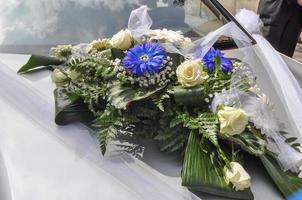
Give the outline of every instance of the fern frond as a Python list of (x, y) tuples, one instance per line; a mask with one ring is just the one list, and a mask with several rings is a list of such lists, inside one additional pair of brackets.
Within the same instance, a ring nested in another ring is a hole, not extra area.
[(218, 139), (217, 135), (219, 132), (219, 122), (216, 114), (214, 113), (202, 113), (202, 114), (196, 117), (192, 117), (188, 120), (184, 121), (184, 126), (192, 130), (198, 129), (200, 134), (205, 138), (212, 142), (214, 144), (212, 145), (218, 146)]
[(143, 155), (145, 147), (141, 145), (137, 144), (129, 143), (123, 143), (121, 144), (116, 144), (116, 146), (120, 148), (122, 151), (127, 153), (139, 159), (143, 157)]
[(111, 140), (115, 139), (119, 131), (123, 125), (122, 118), (118, 110), (115, 109), (111, 107), (106, 108), (103, 112), (98, 113), (98, 115), (95, 120), (92, 126), (95, 130), (95, 133), (98, 140), (100, 144), (100, 148), (103, 155), (105, 154), (107, 145)]
[(184, 153), (185, 148), (187, 141), (189, 133), (187, 129), (186, 129), (181, 126), (177, 126), (170, 128), (171, 127), (166, 127), (162, 130), (160, 132), (154, 139), (160, 141), (160, 150), (166, 152), (179, 152)]
[(110, 126), (106, 126), (98, 127), (96, 130), (96, 136), (100, 144), (100, 148), (103, 155), (105, 154), (107, 145), (109, 141), (115, 138), (118, 132), (118, 129), (113, 125), (108, 125)]

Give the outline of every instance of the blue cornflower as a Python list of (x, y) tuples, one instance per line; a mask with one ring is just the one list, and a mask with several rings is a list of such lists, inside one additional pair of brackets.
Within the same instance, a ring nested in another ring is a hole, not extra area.
[(160, 69), (164, 68), (165, 66), (164, 62), (167, 58), (167, 54), (163, 48), (157, 43), (153, 43), (147, 42), (145, 43), (138, 44), (133, 47), (134, 48), (129, 49), (125, 56), (123, 60), (123, 65), (126, 69), (130, 70), (133, 75), (136, 76), (144, 76), (147, 72), (151, 75), (154, 73), (158, 73)]
[[(218, 49), (216, 50), (212, 47), (206, 54), (202, 59), (202, 60), (210, 72), (213, 72), (215, 69), (216, 65), (220, 64), (220, 68), (223, 72), (227, 73), (232, 71), (233, 67), (231, 60), (224, 56), (224, 54), (219, 50)], [(201, 54), (197, 52), (200, 52), (201, 50), (201, 49), (199, 49), (196, 51), (196, 55)]]

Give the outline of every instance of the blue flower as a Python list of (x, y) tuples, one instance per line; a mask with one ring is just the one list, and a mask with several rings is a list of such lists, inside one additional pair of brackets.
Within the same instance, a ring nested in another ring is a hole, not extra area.
[(135, 45), (133, 48), (129, 49), (125, 56), (123, 60), (123, 65), (126, 69), (130, 70), (133, 75), (136, 76), (144, 76), (147, 72), (151, 75), (154, 73), (158, 73), (160, 69), (164, 68), (165, 67), (164, 63), (167, 58), (167, 54), (161, 46), (157, 43), (152, 43), (146, 42), (148, 43), (143, 43)]
[[(213, 72), (215, 69), (216, 65), (220, 64), (220, 69), (225, 73), (231, 72), (233, 68), (233, 64), (232, 64), (231, 60), (224, 56), (224, 54), (219, 50), (218, 49), (216, 50), (213, 48), (211, 48), (206, 54), (203, 58), (202, 60), (210, 72)], [(202, 55), (199, 53), (203, 50), (201, 49), (197, 49), (196, 54), (197, 55)]]

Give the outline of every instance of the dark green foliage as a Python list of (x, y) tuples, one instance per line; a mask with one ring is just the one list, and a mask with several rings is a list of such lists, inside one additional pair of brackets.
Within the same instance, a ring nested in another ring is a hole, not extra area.
[(144, 149), (145, 149), (142, 145), (138, 144), (132, 144), (134, 143), (127, 144), (129, 143), (125, 143), (121, 144), (116, 144), (117, 147), (121, 148), (122, 151), (127, 153), (139, 159), (143, 157)]
[(291, 195), (295, 192), (302, 188), (302, 179), (300, 179), (297, 175), (292, 173), (289, 171), (284, 172), (280, 167), (277, 161), (277, 160), (276, 156), (270, 153), (268, 153), (260, 157), (262, 162), (264, 165), (268, 173), (284, 196), (285, 197), (287, 197)]
[(253, 155), (258, 156), (262, 155), (266, 153), (266, 146), (267, 144), (266, 140), (259, 130), (252, 128), (253, 130), (251, 131), (247, 129), (242, 133), (238, 135), (232, 136), (225, 136), (227, 140), (228, 140), (236, 144), (240, 145), (241, 148), (247, 152)]
[(112, 58), (114, 59), (118, 58), (119, 59), (123, 59), (124, 55), (124, 52), (121, 50), (116, 48), (112, 48), (111, 50)]
[(95, 53), (91, 54), (86, 57), (70, 61), (68, 65), (73, 70), (75, 70), (79, 72), (84, 78), (85, 83), (93, 81), (96, 82), (101, 82), (105, 83), (105, 81), (112, 80), (116, 80), (115, 72), (113, 70), (113, 66), (111, 62), (111, 56), (104, 52), (99, 52), (101, 53)]
[(170, 95), (166, 93), (160, 95), (159, 96), (153, 97), (153, 102), (157, 107), (160, 111), (164, 112), (165, 110), (165, 105), (164, 107), (165, 100), (166, 100), (170, 99)]
[(174, 89), (174, 98), (176, 103), (181, 105), (196, 106), (201, 106), (204, 104), (205, 92), (203, 87), (199, 86), (191, 88), (185, 88), (181, 86), (175, 86)]
[(74, 102), (70, 100), (71, 96), (68, 97), (65, 92), (61, 89), (57, 89), (54, 91), (55, 105), (55, 111), (56, 115), (55, 116), (55, 120), (56, 124), (61, 125), (65, 125), (74, 122), (84, 122), (82, 123), (91, 122), (94, 118), (94, 116), (85, 103), (79, 98), (73, 98)]
[(123, 127), (123, 120), (119, 111), (112, 107), (107, 107), (104, 111), (97, 114), (96, 118), (93, 123), (92, 127), (95, 129), (95, 133), (98, 140), (99, 140), (100, 146), (101, 151), (103, 155), (105, 154), (107, 145), (111, 140), (115, 139), (117, 135), (119, 130)]
[(223, 166), (218, 164), (214, 164), (211, 160), (212, 153), (215, 158), (215, 152), (209, 152), (208, 143), (200, 143), (201, 137), (197, 133), (191, 132), (189, 137), (184, 160), (183, 164), (182, 175), (182, 184), (192, 190), (197, 191), (204, 192), (220, 196), (228, 197), (234, 199), (245, 199), (249, 200), (254, 198), (249, 188), (243, 191), (236, 191), (232, 189), (231, 185), (227, 184), (224, 179), (223, 172)]
[(160, 141), (160, 149), (161, 151), (170, 152), (180, 152), (180, 155), (183, 155), (184, 150), (187, 142), (188, 136), (188, 130), (178, 125), (179, 126), (171, 127), (163, 127), (162, 130), (159, 131), (159, 134), (153, 139)]

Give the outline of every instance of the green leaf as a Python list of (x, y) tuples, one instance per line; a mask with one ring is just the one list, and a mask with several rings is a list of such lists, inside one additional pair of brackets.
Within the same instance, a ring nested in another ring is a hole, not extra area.
[(266, 147), (267, 143), (265, 139), (260, 135), (262, 134), (258, 134), (255, 132), (250, 132), (246, 131), (238, 135), (227, 137), (227, 139), (237, 144), (239, 144), (242, 149), (253, 155), (258, 156), (263, 155), (265, 152), (266, 154)]
[(289, 137), (291, 138), (287, 138), (285, 141), (285, 142), (290, 144), (296, 141), (298, 139), (294, 137)]
[(293, 143), (291, 146), (297, 150), (299, 151), (299, 147), (301, 147), (301, 144), (299, 143)]
[(156, 140), (160, 140), (165, 141), (171, 138), (171, 136), (172, 138), (174, 133), (171, 131), (163, 131), (161, 132), (155, 137), (153, 138)]
[(243, 191), (236, 191), (229, 185), (225, 182), (223, 175), (223, 168), (219, 166), (213, 164), (209, 155), (203, 151), (200, 142), (200, 136), (196, 133), (192, 132), (189, 137), (187, 147), (183, 164), (182, 175), (182, 185), (183, 185), (194, 191), (204, 192), (215, 195), (220, 196), (228, 197), (232, 199), (241, 199), (252, 200), (253, 196), (249, 188)]
[(55, 122), (59, 125), (65, 125), (74, 122), (83, 122), (83, 123), (87, 122), (91, 122), (94, 118), (94, 117), (90, 110), (89, 110), (87, 105), (83, 103), (83, 102), (80, 98), (74, 101), (71, 101), (69, 97), (61, 90), (63, 89), (57, 89), (54, 91), (55, 105), (55, 114), (56, 112), (55, 118)]
[(160, 150), (162, 151), (169, 152), (182, 151), (183, 153), (188, 137), (188, 135), (187, 130), (181, 127), (177, 127), (169, 128), (171, 127), (166, 127), (165, 129), (160, 131), (159, 134), (153, 139), (160, 141)]
[(80, 96), (78, 94), (74, 93), (66, 93), (66, 94), (71, 102), (75, 102), (80, 99)]
[(113, 48), (111, 50), (112, 57), (114, 61), (117, 57), (118, 58), (122, 60), (123, 59), (125, 55), (123, 51), (121, 49)]
[(199, 128), (199, 132), (206, 138), (210, 141), (211, 141), (214, 146), (219, 147), (217, 134), (219, 133), (219, 122), (217, 117), (216, 114), (210, 113), (204, 113), (198, 117), (199, 123), (201, 127)]
[(59, 65), (63, 63), (64, 63), (64, 61), (56, 58), (54, 57), (42, 56), (36, 55), (32, 55), (26, 64), (19, 69), (17, 73), (23, 74), (21, 73), (26, 73), (42, 69), (51, 68), (50, 66), (53, 65)]
[(184, 137), (184, 136), (180, 134), (175, 136), (171, 139), (166, 141), (164, 145), (161, 145), (161, 146), (160, 150), (162, 151), (173, 152), (177, 150), (183, 146), (185, 142)]
[(168, 94), (164, 93), (164, 94), (160, 96), (153, 99), (154, 104), (158, 107), (160, 111), (164, 112), (165, 111), (165, 107), (164, 105), (165, 99), (169, 99), (170, 97)]
[(168, 55), (172, 60), (173, 63), (172, 68), (176, 69), (180, 64), (184, 62), (185, 59), (184, 58), (182, 55), (175, 53), (168, 53)]
[(111, 107), (106, 108), (103, 112), (99, 113), (97, 117), (94, 121), (92, 126), (95, 130), (96, 132), (96, 136), (100, 144), (100, 148), (103, 155), (106, 153), (107, 144), (112, 140), (115, 139), (118, 133), (119, 129), (123, 126), (122, 119), (117, 109)]
[(111, 126), (106, 126), (98, 127), (96, 131), (96, 136), (100, 144), (101, 151), (103, 155), (105, 155), (108, 142), (116, 137), (118, 131), (114, 125), (109, 125)]
[(123, 86), (119, 84), (116, 84), (109, 88), (108, 95), (108, 100), (111, 105), (118, 109), (126, 109), (129, 103), (136, 101), (139, 101), (147, 98), (164, 88), (165, 87), (159, 87), (152, 89), (140, 88), (134, 89), (130, 87), (126, 86)]
[(192, 88), (185, 88), (181, 86), (178, 86), (174, 87), (174, 95), (175, 101), (176, 103), (181, 105), (196, 106), (202, 106), (204, 101), (205, 93), (203, 87), (197, 87), (199, 86)]
[(213, 145), (217, 147), (219, 147), (217, 134), (219, 133), (219, 122), (216, 114), (214, 113), (203, 113), (196, 117), (192, 117), (188, 119), (183, 121), (185, 127), (192, 130), (198, 129), (200, 134), (205, 138), (209, 140)]
[(170, 128), (177, 127), (175, 126), (179, 125), (183, 123), (183, 121), (180, 117), (176, 117), (172, 119), (170, 123)]
[(294, 174), (289, 171), (284, 172), (280, 167), (274, 155), (268, 153), (260, 157), (262, 162), (264, 165), (268, 173), (283, 195), (286, 197), (290, 196), (292, 194), (302, 188), (302, 179), (298, 178), (297, 174)]

